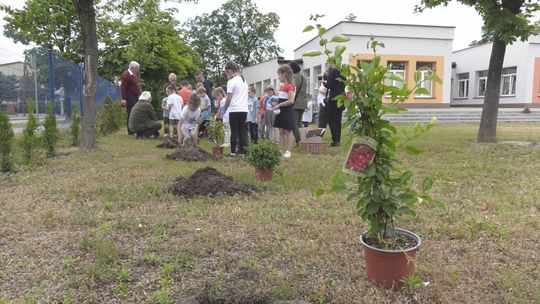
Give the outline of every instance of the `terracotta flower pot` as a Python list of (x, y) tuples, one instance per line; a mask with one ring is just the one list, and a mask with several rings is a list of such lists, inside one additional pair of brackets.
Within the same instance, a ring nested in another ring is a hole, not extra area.
[(414, 247), (401, 250), (388, 250), (376, 248), (365, 243), (363, 234), (359, 239), (364, 248), (364, 256), (366, 267), (367, 279), (371, 282), (383, 288), (397, 290), (401, 288), (403, 284), (400, 280), (414, 273), (417, 253), (421, 244), (421, 240), (418, 235), (403, 229), (395, 229), (396, 235), (404, 236), (417, 242)]
[(256, 178), (260, 181), (266, 181), (272, 179), (273, 175), (273, 169), (262, 169), (256, 168), (255, 170)]
[(223, 149), (225, 148), (221, 147), (212, 147), (212, 155), (215, 157), (219, 157), (223, 156)]

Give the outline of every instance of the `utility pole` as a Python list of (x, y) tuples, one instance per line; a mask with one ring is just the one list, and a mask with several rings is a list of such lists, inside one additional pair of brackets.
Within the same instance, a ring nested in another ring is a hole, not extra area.
[(35, 108), (36, 114), (36, 118), (39, 114), (38, 103), (38, 97), (37, 78), (37, 71), (36, 58), (35, 54), (31, 54), (30, 57), (30, 62), (31, 68), (33, 71), (34, 84), (35, 94), (35, 98), (36, 110)]

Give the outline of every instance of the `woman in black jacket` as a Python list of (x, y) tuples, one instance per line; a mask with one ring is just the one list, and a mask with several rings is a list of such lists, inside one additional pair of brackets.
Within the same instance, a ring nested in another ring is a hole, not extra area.
[(340, 145), (341, 133), (342, 117), (342, 113), (344, 110), (344, 106), (342, 105), (338, 107), (336, 97), (345, 93), (345, 85), (341, 78), (341, 74), (339, 70), (331, 66), (325, 74), (326, 76), (326, 81), (322, 83), (328, 90), (325, 108), (326, 110), (327, 118), (330, 129), (332, 140), (330, 146), (335, 147)]

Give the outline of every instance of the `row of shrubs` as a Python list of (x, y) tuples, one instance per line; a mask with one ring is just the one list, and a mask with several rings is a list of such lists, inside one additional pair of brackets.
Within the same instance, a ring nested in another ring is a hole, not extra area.
[[(44, 130), (41, 134), (37, 134), (38, 122), (34, 113), (34, 103), (30, 101), (27, 103), (28, 115), (28, 119), (25, 127), (18, 142), (23, 151), (22, 158), (25, 164), (30, 164), (33, 160), (37, 152), (40, 148), (44, 149), (47, 157), (53, 157), (56, 155), (57, 145), (60, 138), (60, 133), (57, 127), (56, 118), (52, 111), (52, 107), (49, 106), (47, 115), (43, 124)], [(106, 97), (103, 104), (99, 110), (96, 122), (96, 129), (99, 135), (105, 136), (114, 133), (119, 130), (126, 120), (126, 113), (119, 103), (113, 103), (110, 97)], [(0, 171), (5, 172), (10, 172), (15, 171), (15, 164), (13, 160), (12, 151), (13, 145), (15, 141), (15, 136), (12, 125), (9, 120), (9, 118), (5, 112), (0, 112)], [(69, 141), (71, 146), (78, 146), (80, 140), (81, 126), (81, 122), (76, 105), (74, 105), (69, 134)]]

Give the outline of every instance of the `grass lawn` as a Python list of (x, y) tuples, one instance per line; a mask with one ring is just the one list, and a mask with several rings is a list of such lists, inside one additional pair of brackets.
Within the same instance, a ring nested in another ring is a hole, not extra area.
[[(241, 160), (224, 160), (201, 163), (166, 161), (163, 156), (173, 151), (153, 148), (160, 142), (135, 140), (122, 133), (99, 139), (99, 149), (91, 154), (64, 147), (60, 156), (15, 174), (0, 176), (0, 303), (180, 303), (182, 299), (195, 295), (201, 303), (269, 303), (273, 300), (303, 299), (315, 303), (406, 303), (403, 293), (378, 289), (366, 281), (359, 236), (367, 227), (355, 214), (355, 203), (346, 201), (346, 193), (314, 196), (315, 188), (328, 184), (331, 176), (341, 167), (345, 153), (342, 148), (330, 148), (325, 155), (312, 155), (293, 151), (293, 158), (283, 164), (283, 174), (266, 183), (254, 180), (254, 169)], [(418, 303), (540, 303), (540, 155), (540, 124), (521, 124), (499, 123), (498, 138), (502, 141), (531, 141), (533, 146), (518, 146), (506, 144), (474, 144), (478, 125), (438, 125), (426, 136), (415, 143), (426, 152), (417, 157), (403, 154), (405, 166), (412, 168), (417, 183), (428, 173), (435, 179), (432, 195), (446, 202), (448, 210), (443, 214), (431, 205), (422, 205), (417, 218), (408, 218), (397, 226), (416, 231), (424, 242), (418, 258), (417, 275), (430, 284), (417, 290)], [(184, 199), (167, 194), (166, 188), (178, 176), (186, 176), (203, 166), (211, 166), (239, 181), (267, 188), (259, 197), (246, 196)], [(203, 141), (202, 146), (209, 149), (210, 143)]]

